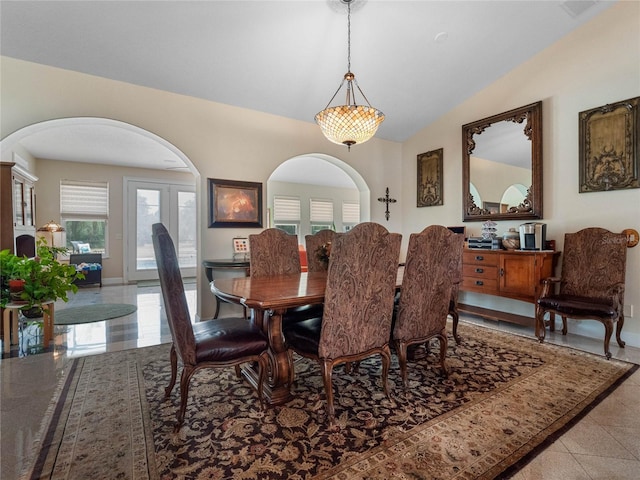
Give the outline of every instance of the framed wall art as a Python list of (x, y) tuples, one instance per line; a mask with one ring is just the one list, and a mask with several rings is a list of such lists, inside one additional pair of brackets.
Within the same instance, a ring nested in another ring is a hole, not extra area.
[(214, 179), (208, 178), (209, 213), (209, 228), (253, 228), (262, 228), (262, 183)]
[(579, 193), (637, 188), (640, 188), (640, 123), (639, 112), (640, 96), (622, 101), (585, 111), (579, 113)]
[(435, 150), (417, 155), (417, 207), (421, 207), (443, 205), (443, 148)]

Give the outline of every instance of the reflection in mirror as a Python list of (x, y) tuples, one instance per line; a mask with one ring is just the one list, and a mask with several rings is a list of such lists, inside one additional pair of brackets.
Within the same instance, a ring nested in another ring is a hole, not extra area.
[(463, 126), (463, 190), (464, 220), (509, 219), (542, 218), (542, 167), (541, 144), (541, 102), (533, 104), (516, 109)]

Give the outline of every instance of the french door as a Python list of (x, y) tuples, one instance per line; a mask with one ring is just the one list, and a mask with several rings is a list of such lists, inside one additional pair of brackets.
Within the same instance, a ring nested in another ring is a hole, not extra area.
[(161, 222), (166, 226), (173, 240), (178, 258), (181, 271), (183, 277), (192, 277), (196, 275), (197, 259), (196, 245), (197, 225), (195, 184), (166, 183), (156, 180), (125, 179), (125, 194), (124, 213), (127, 224), (127, 232), (125, 244), (125, 280), (128, 282), (157, 279), (158, 275), (151, 235), (151, 227), (154, 223)]

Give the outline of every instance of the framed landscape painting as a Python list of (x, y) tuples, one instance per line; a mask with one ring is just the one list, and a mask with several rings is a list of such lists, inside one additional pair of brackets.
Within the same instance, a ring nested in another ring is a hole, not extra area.
[(209, 211), (209, 228), (262, 228), (262, 183), (214, 179), (208, 178)]

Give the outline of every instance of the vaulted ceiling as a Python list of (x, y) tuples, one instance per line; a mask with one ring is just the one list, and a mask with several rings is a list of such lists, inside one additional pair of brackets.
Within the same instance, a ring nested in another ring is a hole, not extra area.
[[(347, 69), (347, 8), (340, 0), (278, 1), (2, 1), (0, 5), (0, 42), (2, 55), (311, 122), (317, 112), (325, 108)], [(351, 15), (351, 68), (370, 102), (387, 115), (377, 134), (379, 138), (402, 142), (477, 92), (615, 3), (607, 1), (448, 1), (356, 0)], [(49, 137), (46, 155), (56, 155)], [(103, 151), (98, 157), (111, 154)]]

